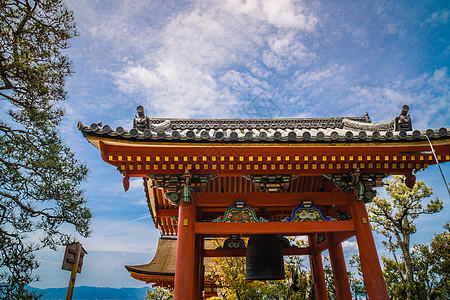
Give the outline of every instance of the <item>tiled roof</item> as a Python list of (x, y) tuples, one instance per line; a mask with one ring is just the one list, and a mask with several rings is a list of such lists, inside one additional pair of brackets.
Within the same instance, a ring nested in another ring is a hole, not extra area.
[(121, 127), (115, 129), (101, 123), (94, 123), (89, 126), (79, 122), (78, 129), (86, 136), (110, 137), (121, 140), (179, 142), (208, 142), (227, 143), (246, 142), (250, 143), (277, 142), (301, 143), (306, 142), (356, 142), (426, 140), (426, 135), (431, 139), (442, 139), (450, 136), (449, 129), (443, 127), (439, 129), (413, 130), (409, 115), (403, 114), (407, 120), (406, 126), (398, 121), (403, 115), (384, 123), (372, 123), (367, 113), (361, 117), (308, 118), (260, 119), (173, 119), (151, 118), (143, 115), (143, 107), (138, 107), (138, 115), (135, 119), (134, 127), (128, 131)]
[[(128, 271), (140, 274), (153, 275), (157, 275), (174, 276), (175, 272), (176, 259), (177, 239), (176, 237), (169, 237), (161, 236), (159, 240), (156, 252), (154, 257), (150, 263), (142, 265), (128, 266), (124, 266)], [(209, 239), (205, 239), (204, 247), (209, 250), (217, 248), (216, 247), (213, 240)], [(205, 266), (207, 271), (209, 271), (211, 263), (211, 258), (205, 258)]]

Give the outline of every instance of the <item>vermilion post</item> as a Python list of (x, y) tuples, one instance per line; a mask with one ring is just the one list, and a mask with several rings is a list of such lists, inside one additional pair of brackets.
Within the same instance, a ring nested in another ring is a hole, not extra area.
[(310, 257), (312, 264), (314, 283), (315, 292), (316, 300), (328, 300), (325, 278), (321, 253), (315, 253), (315, 246), (317, 242), (317, 235), (308, 235), (309, 245), (311, 249), (311, 253)]
[(195, 239), (195, 265), (196, 271), (193, 275), (195, 282), (195, 284), (194, 282), (196, 288), (195, 293), (195, 298), (193, 299), (202, 299), (203, 284), (204, 280), (203, 261), (204, 239), (202, 236), (197, 235)]
[(328, 241), (330, 260), (333, 272), (333, 276), (335, 285), (336, 297), (338, 299), (345, 299), (351, 300), (352, 298), (351, 291), (346, 268), (345, 260), (341, 243), (336, 244), (334, 239), (334, 235), (329, 232), (326, 236)]
[(185, 202), (182, 200), (179, 205), (178, 225), (177, 236), (177, 250), (176, 265), (174, 283), (174, 300), (194, 300), (197, 293), (197, 288), (195, 276), (198, 271), (198, 266), (195, 265), (196, 258), (195, 247), (195, 232), (196, 206), (192, 198), (190, 202)]
[(389, 298), (381, 267), (372, 233), (366, 208), (364, 202), (356, 200), (354, 193), (348, 193), (349, 205), (351, 215), (354, 223), (360, 259), (365, 286), (370, 299), (388, 300)]

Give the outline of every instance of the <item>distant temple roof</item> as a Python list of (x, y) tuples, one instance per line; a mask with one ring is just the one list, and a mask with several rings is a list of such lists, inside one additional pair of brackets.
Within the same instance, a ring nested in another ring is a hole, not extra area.
[(133, 129), (127, 131), (122, 127), (118, 127), (114, 130), (108, 125), (104, 125), (100, 122), (88, 126), (79, 121), (78, 128), (84, 135), (114, 138), (120, 140), (124, 140), (148, 142), (205, 142), (230, 143), (243, 142), (247, 143), (282, 142), (296, 143), (310, 142), (364, 142), (383, 141), (426, 140), (425, 135), (432, 139), (441, 139), (450, 135), (446, 128), (421, 130), (412, 130), (412, 123), (408, 113), (409, 107), (404, 105), (401, 114), (392, 120), (382, 123), (372, 123), (368, 113), (361, 117), (304, 118), (252, 119), (173, 119), (151, 118), (145, 115), (142, 105), (137, 108), (139, 114), (135, 117)]
[(160, 237), (155, 255), (151, 262), (147, 264), (142, 265), (130, 266), (124, 266), (131, 274), (134, 273), (144, 275), (170, 276), (174, 276), (175, 272), (175, 267), (176, 247), (177, 241), (176, 237)]
[[(177, 237), (169, 237), (163, 236), (159, 238), (157, 249), (153, 259), (149, 264), (130, 266), (125, 266), (131, 277), (135, 279), (149, 283), (154, 283), (154, 286), (173, 287), (174, 282), (176, 259)], [(216, 295), (215, 287), (209, 277), (205, 277), (205, 290), (209, 296)], [(214, 242), (210, 239), (205, 239), (205, 249), (216, 249)], [(210, 268), (212, 258), (208, 257), (204, 259), (206, 272), (208, 272)]]

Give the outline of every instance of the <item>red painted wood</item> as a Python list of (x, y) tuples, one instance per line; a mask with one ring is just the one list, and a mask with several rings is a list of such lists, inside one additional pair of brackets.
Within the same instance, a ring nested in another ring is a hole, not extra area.
[[(281, 234), (289, 236), (298, 235), (305, 235), (320, 232), (331, 232), (354, 231), (354, 226), (352, 221), (317, 221), (313, 222), (268, 222), (246, 223), (197, 222), (195, 225), (195, 233), (204, 235), (210, 237), (227, 236), (231, 234), (240, 234), (246, 236), (253, 234)], [(179, 218), (179, 225), (181, 221)]]
[[(325, 278), (323, 267), (322, 257), (320, 253), (310, 255), (310, 260), (311, 268), (313, 271), (315, 292), (316, 300), (328, 300)], [(315, 253), (315, 247), (317, 240), (317, 234), (308, 235), (308, 239), (312, 254)]]
[(345, 260), (341, 243), (335, 243), (334, 234), (328, 233), (326, 235), (328, 241), (330, 260), (332, 268), (336, 294), (336, 299), (352, 300), (352, 297), (346, 267)]
[(334, 234), (334, 240), (336, 244), (341, 243), (355, 236), (355, 232), (339, 232)]
[[(295, 163), (294, 156), (300, 156), (299, 162), (318, 163), (323, 162), (322, 156), (336, 156), (336, 161), (327, 158), (326, 163), (333, 162), (337, 163), (341, 162), (339, 155), (366, 156), (360, 161), (367, 162), (367, 156), (381, 156), (404, 155), (408, 156), (413, 155), (417, 156), (421, 154), (410, 154), (414, 152), (429, 151), (429, 145), (427, 141), (423, 141), (402, 143), (394, 142), (392, 144), (358, 143), (338, 144), (318, 145), (292, 144), (288, 145), (274, 146), (267, 144), (253, 146), (248, 144), (241, 146), (223, 145), (188, 145), (168, 143), (166, 145), (162, 144), (146, 145), (131, 144), (126, 142), (121, 145), (116, 144), (112, 144), (107, 140), (101, 141), (104, 145), (102, 151), (106, 157), (110, 155), (116, 156), (120, 155), (124, 156), (128, 155), (135, 156), (159, 156), (164, 157), (169, 156), (190, 157), (194, 156), (198, 157), (202, 157), (202, 153), (209, 158), (215, 156), (217, 161), (206, 160), (217, 163), (227, 163), (231, 161), (227, 157), (234, 156), (233, 162), (238, 163), (250, 162), (248, 157), (253, 156), (253, 162), (270, 163), (277, 163), (277, 156), (283, 155), (281, 161)], [(435, 142), (433, 145), (438, 155), (448, 155), (450, 149), (450, 145), (444, 143), (440, 144)], [(188, 158), (188, 163), (202, 163), (204, 160)], [(263, 157), (262, 161), (257, 160), (258, 155)], [(243, 161), (237, 160), (241, 156), (245, 157)], [(220, 160), (220, 156), (225, 156), (225, 160)], [(284, 158), (287, 156), (291, 157), (288, 161)], [(351, 162), (358, 162), (355, 157)], [(316, 155), (317, 161), (311, 158)], [(304, 156), (308, 156), (308, 160), (304, 160)], [(176, 162), (185, 162), (180, 159)], [(266, 158), (270, 156), (270, 161)]]
[[(181, 202), (179, 206), (178, 225), (177, 251), (174, 289), (174, 300), (196, 299), (197, 289), (196, 281), (194, 278), (196, 273), (198, 273), (198, 266), (195, 265), (196, 256), (195, 249), (195, 234), (196, 206), (193, 201), (189, 203)], [(184, 220), (188, 220), (187, 226), (184, 226)]]
[(204, 239), (202, 236), (196, 236), (195, 239), (195, 263), (196, 269), (195, 267), (196, 272), (192, 275), (194, 278), (194, 282), (195, 292), (194, 299), (198, 299), (200, 300), (203, 298), (202, 295), (204, 279), (203, 262)]
[(318, 254), (319, 254), (328, 249), (328, 240), (324, 240), (326, 241), (323, 241), (319, 244), (315, 246), (314, 250), (315, 252), (313, 253)]
[[(204, 250), (204, 257), (242, 257), (246, 256), (246, 249), (219, 249), (215, 250)], [(293, 255), (309, 255), (311, 252), (309, 248), (303, 247), (305, 248), (283, 248), (283, 254), (284, 256)]]
[[(423, 161), (419, 159), (420, 155), (411, 152), (429, 151), (429, 144), (425, 141), (402, 143), (337, 144), (329, 143), (314, 145), (314, 155), (311, 155), (311, 145), (299, 144), (287, 144), (283, 146), (259, 145), (232, 146), (179, 144), (156, 144), (152, 145), (124, 144), (111, 144), (110, 140), (99, 141), (99, 146), (103, 160), (117, 167), (125, 166), (126, 174), (131, 177), (144, 177), (150, 174), (181, 174), (187, 166), (191, 163), (191, 173), (196, 174), (219, 174), (226, 176), (240, 174), (289, 174), (301, 172), (302, 176), (320, 176), (324, 173), (347, 173), (356, 167), (352, 166), (356, 163), (363, 173), (391, 174), (408, 175), (415, 169), (419, 169), (436, 163), (430, 156), (425, 154)], [(434, 147), (442, 162), (448, 161), (448, 154), (450, 150), (450, 145), (443, 143), (435, 143)], [(340, 169), (336, 166), (329, 170), (329, 164), (338, 164), (342, 164)], [(250, 170), (245, 169), (247, 165), (252, 165)], [(368, 163), (373, 163), (372, 167), (368, 168)], [(203, 152), (208, 155), (198, 155)], [(301, 164), (298, 170), (296, 164)], [(253, 165), (259, 165), (257, 170)], [(392, 163), (398, 165), (393, 168)], [(302, 164), (309, 164), (307, 168)], [(358, 164), (365, 163), (364, 167)], [(182, 164), (181, 170), (177, 167)], [(212, 168), (214, 163), (217, 169)], [(385, 162), (390, 165), (385, 167)], [(122, 159), (117, 158), (122, 155)], [(334, 156), (334, 161), (330, 158)], [(377, 155), (379, 159), (374, 159)], [(395, 161), (392, 156), (396, 156)], [(173, 163), (173, 168), (169, 167)], [(401, 168), (400, 164), (405, 164)], [(203, 165), (208, 165), (206, 169)], [(232, 165), (233, 169), (228, 168)]]
[[(356, 199), (353, 193), (348, 193), (349, 205), (351, 216), (354, 223), (361, 264), (365, 285), (370, 299), (388, 300), (389, 298), (381, 267), (371, 229), (368, 216), (364, 202), (356, 200)], [(365, 217), (366, 223), (362, 222)]]
[(273, 206), (278, 207), (286, 206), (287, 207), (294, 207), (300, 204), (304, 200), (312, 200), (314, 205), (320, 206), (323, 205), (348, 205), (347, 192), (315, 192), (293, 193), (275, 193), (277, 194), (269, 193), (205, 193), (201, 192), (196, 194), (198, 201), (198, 207), (222, 207), (227, 208), (233, 205), (235, 201), (245, 201), (246, 205), (254, 207), (254, 206), (269, 207)]

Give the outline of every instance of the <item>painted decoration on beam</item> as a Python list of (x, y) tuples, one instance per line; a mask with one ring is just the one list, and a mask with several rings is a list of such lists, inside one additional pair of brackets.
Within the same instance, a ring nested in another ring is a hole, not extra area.
[(199, 175), (195, 175), (191, 174), (187, 169), (184, 174), (176, 175), (149, 175), (148, 177), (152, 179), (153, 185), (152, 187), (160, 188), (165, 190), (164, 197), (173, 205), (179, 205), (182, 198), (184, 202), (191, 202), (191, 191), (201, 191), (207, 184), (211, 180), (215, 179), (218, 176), (213, 174)]
[(280, 192), (288, 188), (290, 184), (290, 182), (298, 177), (298, 175), (243, 175), (244, 178), (250, 181), (254, 184), (256, 188), (271, 193), (276, 192)]
[(267, 222), (269, 221), (261, 217), (259, 219), (256, 215), (255, 210), (248, 206), (236, 205), (230, 207), (225, 211), (224, 216), (223, 218), (219, 217), (216, 219), (212, 220), (212, 222), (241, 222), (245, 223), (254, 222)]
[(217, 175), (211, 174), (205, 174), (201, 175), (191, 174), (187, 171), (186, 173), (177, 175), (169, 175), (165, 174), (155, 175), (148, 175), (148, 177), (152, 179), (153, 185), (152, 187), (161, 188), (170, 191), (182, 190), (183, 185), (188, 184), (193, 191), (201, 191), (209, 182), (217, 177)]
[(167, 192), (165, 193), (164, 194), (164, 198), (169, 201), (172, 205), (178, 205), (180, 203), (181, 193), (179, 192)]
[(246, 246), (244, 240), (240, 238), (236, 235), (232, 235), (231, 237), (225, 240), (223, 246), (217, 248), (215, 248), (219, 250), (224, 249), (246, 249)]
[(290, 218), (288, 217), (282, 220), (282, 222), (299, 222), (320, 221), (336, 221), (336, 219), (329, 217), (325, 217), (322, 212), (317, 206), (311, 205), (300, 205), (296, 207), (295, 207)]
[(357, 200), (363, 201), (366, 203), (371, 202), (376, 195), (377, 191), (373, 190), (374, 187), (379, 187), (383, 186), (382, 179), (386, 176), (382, 174), (362, 174), (360, 169), (358, 168), (347, 174), (323, 174), (324, 177), (333, 181), (335, 185), (342, 189), (345, 192), (353, 190)]

